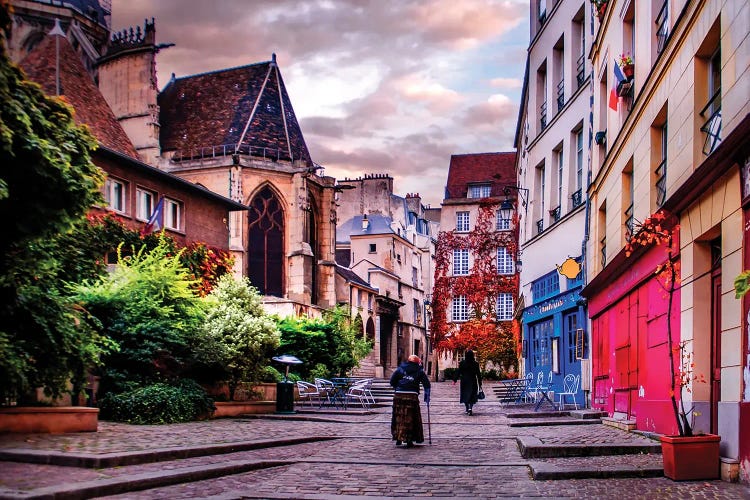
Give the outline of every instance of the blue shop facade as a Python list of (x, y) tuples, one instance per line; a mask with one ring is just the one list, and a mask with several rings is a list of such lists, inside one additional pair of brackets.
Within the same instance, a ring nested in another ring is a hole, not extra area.
[[(556, 402), (558, 393), (563, 392), (565, 376), (570, 374), (579, 378), (575, 398), (579, 408), (585, 407), (585, 395), (582, 389), (582, 361), (588, 358), (586, 339), (586, 321), (585, 300), (579, 295), (583, 286), (582, 273), (574, 279), (567, 279), (555, 270), (532, 282), (533, 304), (523, 310), (522, 319), (523, 326), (522, 349), (526, 374), (532, 373), (535, 384), (541, 372), (545, 383), (551, 380)], [(563, 279), (566, 286), (565, 292), (560, 292), (560, 283)], [(567, 403), (572, 404), (573, 400), (568, 396)]]

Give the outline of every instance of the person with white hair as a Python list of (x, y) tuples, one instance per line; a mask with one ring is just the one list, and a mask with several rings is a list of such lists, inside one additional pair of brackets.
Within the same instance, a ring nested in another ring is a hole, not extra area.
[(405, 442), (407, 448), (413, 447), (415, 442), (421, 444), (424, 440), (424, 435), (419, 400), (420, 382), (425, 389), (424, 400), (429, 405), (430, 397), (430, 383), (429, 379), (423, 370), (420, 358), (412, 353), (393, 373), (390, 379), (390, 385), (395, 389), (391, 425), (391, 434), (398, 447)]

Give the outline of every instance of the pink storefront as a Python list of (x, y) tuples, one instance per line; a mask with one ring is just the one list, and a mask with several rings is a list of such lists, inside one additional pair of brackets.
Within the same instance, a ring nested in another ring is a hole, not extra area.
[[(668, 294), (654, 275), (654, 270), (667, 256), (663, 246), (636, 253), (627, 259), (622, 251), (581, 292), (588, 300), (588, 309), (592, 324), (592, 384), (591, 407), (604, 410), (611, 416), (636, 421), (637, 429), (675, 435), (676, 429), (670, 399), (671, 376), (668, 364), (667, 321)], [(679, 290), (674, 293), (671, 315), (673, 342), (679, 342), (679, 325), (680, 295)], [(680, 248), (677, 241), (674, 248)]]

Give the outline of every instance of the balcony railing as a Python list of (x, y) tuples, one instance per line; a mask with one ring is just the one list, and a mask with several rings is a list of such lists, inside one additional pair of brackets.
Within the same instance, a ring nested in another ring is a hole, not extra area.
[(577, 88), (579, 88), (583, 85), (585, 78), (585, 54), (580, 54), (582, 55), (578, 58), (577, 65), (577, 75), (576, 73)]
[(557, 112), (559, 113), (563, 108), (565, 103), (564, 94), (564, 79), (561, 79), (557, 86)]
[(668, 1), (665, 1), (657, 17), (656, 22), (657, 26), (658, 26), (656, 34), (657, 40), (657, 52), (661, 53), (664, 48), (669, 33), (668, 18)]
[(714, 94), (704, 108), (701, 110), (700, 115), (704, 117), (709, 113), (709, 117), (701, 128), (702, 132), (706, 133), (706, 137), (703, 148), (703, 153), (707, 155), (711, 154), (721, 142), (721, 127), (722, 123), (721, 116), (721, 88), (714, 93)]
[(660, 207), (663, 205), (666, 199), (666, 177), (667, 161), (665, 157), (656, 169), (656, 173), (657, 181), (656, 179), (657, 199), (657, 206)]
[(633, 234), (634, 228), (633, 204), (631, 203), (629, 207), (626, 209), (625, 213), (626, 221), (625, 219), (626, 234), (626, 238), (628, 242)]
[(578, 191), (574, 192), (571, 196), (572, 204), (572, 208), (575, 208), (581, 205), (583, 201), (582, 198), (582, 191), (580, 188)]
[(536, 221), (536, 224), (537, 234), (541, 234), (544, 230), (544, 219), (539, 219), (541, 220)]
[(562, 207), (558, 206), (557, 207), (551, 210), (550, 211), (550, 217), (552, 224), (553, 224), (559, 221), (561, 217), (561, 208)]
[(540, 107), (540, 127), (542, 131), (546, 129), (547, 123), (547, 103), (545, 100)]
[(600, 249), (601, 267), (603, 268), (605, 267), (607, 262), (606, 243), (606, 236), (600, 239)]
[(545, 24), (547, 18), (546, 9), (543, 10), (539, 12), (539, 20), (540, 26)]

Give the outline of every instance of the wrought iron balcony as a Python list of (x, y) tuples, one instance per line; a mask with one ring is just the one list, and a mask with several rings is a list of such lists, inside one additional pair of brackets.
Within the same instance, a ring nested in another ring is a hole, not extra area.
[(536, 221), (537, 234), (541, 234), (544, 230), (544, 219), (539, 219), (541, 220)]
[(540, 125), (541, 131), (545, 130), (545, 129), (547, 125), (547, 101), (544, 101), (540, 107)]
[(581, 54), (577, 61), (577, 75), (576, 73), (577, 88), (580, 88), (583, 84), (585, 80), (585, 54)]
[(564, 106), (565, 102), (564, 95), (564, 79), (561, 79), (557, 86), (557, 109), (558, 113), (561, 111)]
[(626, 239), (630, 241), (630, 238), (633, 234), (634, 230), (634, 223), (633, 206), (632, 202), (629, 207), (626, 209), (625, 214), (626, 218), (625, 222), (626, 232)]
[(706, 137), (703, 148), (703, 153), (708, 156), (717, 148), (721, 141), (721, 127), (722, 123), (721, 114), (721, 88), (714, 93), (714, 94), (704, 108), (701, 110), (700, 115), (704, 117), (709, 113), (709, 117), (700, 130), (706, 134)]
[(603, 269), (606, 265), (607, 261), (606, 244), (606, 236), (600, 240), (600, 251), (601, 265)]
[(656, 170), (656, 174), (657, 178), (656, 182), (657, 196), (657, 206), (660, 207), (663, 205), (666, 199), (666, 177), (667, 161), (665, 157)]
[(574, 192), (571, 196), (572, 204), (572, 208), (575, 208), (581, 205), (583, 201), (582, 196), (582, 191), (580, 188), (578, 191)]
[(557, 207), (549, 211), (550, 215), (551, 223), (553, 224), (559, 221), (561, 217), (561, 208), (562, 207), (558, 206)]
[(656, 32), (657, 42), (657, 53), (661, 53), (665, 45), (669, 34), (668, 17), (668, 1), (665, 0), (657, 16), (656, 23), (658, 27)]

